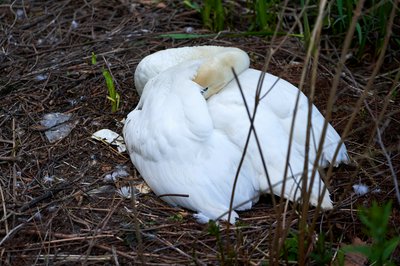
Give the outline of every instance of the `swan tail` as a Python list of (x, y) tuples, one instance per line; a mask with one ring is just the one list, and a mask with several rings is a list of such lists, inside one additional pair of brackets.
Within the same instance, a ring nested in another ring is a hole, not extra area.
[[(329, 210), (333, 208), (333, 204), (329, 194), (329, 191), (326, 191), (324, 195), (320, 204), (321, 209), (325, 210)], [(318, 206), (319, 202), (320, 195), (315, 193), (312, 193), (311, 197), (310, 195), (310, 204), (314, 206)]]
[(321, 209), (326, 210), (332, 209), (333, 205), (332, 201), (330, 197), (330, 193), (325, 184), (322, 180), (318, 172), (316, 172), (315, 180), (314, 181), (310, 188), (311, 189), (310, 196), (310, 204), (314, 206), (318, 206), (320, 204)]
[[(341, 138), (339, 135), (332, 126), (329, 126), (326, 136), (323, 152), (322, 165), (326, 167), (329, 164), (327, 163), (332, 164), (336, 167), (337, 167), (342, 163), (347, 164), (350, 162), (350, 158), (347, 151), (345, 144), (341, 142)], [(333, 159), (338, 145), (340, 145), (340, 147), (337, 155), (334, 161)]]

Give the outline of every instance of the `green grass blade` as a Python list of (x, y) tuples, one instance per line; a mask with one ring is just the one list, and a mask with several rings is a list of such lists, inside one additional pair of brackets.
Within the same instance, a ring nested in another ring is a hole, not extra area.
[(263, 30), (267, 29), (268, 25), (267, 15), (266, 10), (267, 10), (266, 5), (266, 0), (256, 0), (256, 4), (255, 9), (256, 17), (259, 24), (259, 28), (262, 30)]
[(341, 0), (337, 0), (337, 7), (339, 15), (339, 19), (337, 20), (340, 20), (342, 23), (343, 27), (345, 27), (345, 24), (343, 10), (343, 1)]
[(212, 21), (211, 16), (212, 4), (212, 0), (207, 0), (203, 2), (205, 3), (204, 4), (202, 10), (201, 8), (201, 13), (204, 26), (209, 27), (207, 28), (212, 29)]
[[(189, 34), (179, 33), (161, 34), (157, 36), (160, 38), (169, 38), (177, 40), (189, 39), (208, 38), (213, 38), (217, 36), (228, 38), (232, 38), (250, 36), (271, 36), (275, 33), (272, 31), (249, 31), (245, 32), (233, 32), (217, 34), (216, 33), (210, 34)], [(289, 34), (290, 37), (304, 38), (304, 34)], [(287, 33), (283, 32), (278, 32), (277, 35), (282, 36), (288, 35)]]
[(115, 99), (115, 89), (111, 74), (106, 70), (103, 70), (103, 76), (105, 77), (106, 83), (108, 89), (109, 95), (111, 98)]
[(114, 112), (118, 110), (120, 105), (121, 98), (119, 93), (117, 91), (116, 93), (116, 110)]
[(184, 0), (183, 2), (185, 6), (186, 6), (200, 13), (201, 13), (201, 9), (199, 5), (196, 3), (189, 0)]
[(116, 92), (114, 84), (113, 79), (109, 71), (103, 69), (102, 73), (103, 73), (104, 78), (105, 78), (108, 91), (108, 93), (107, 100), (108, 98), (111, 102), (112, 110), (113, 113), (117, 111), (119, 107), (120, 101), (120, 95)]
[(387, 242), (384, 250), (382, 256), (383, 260), (386, 261), (390, 258), (391, 255), (397, 247), (398, 246), (400, 242), (400, 238), (398, 237), (399, 238), (394, 238), (390, 240)]
[(224, 29), (225, 19), (225, 15), (223, 6), (221, 0), (217, 0), (215, 4), (216, 4), (215, 8), (216, 14), (216, 22), (215, 29), (213, 30), (220, 32), (218, 31), (222, 31)]
[(93, 52), (92, 51), (91, 60), (92, 65), (96, 65), (97, 63), (97, 57), (95, 53)]
[(357, 22), (356, 26), (356, 30), (358, 37), (359, 44), (362, 44), (363, 40), (363, 36), (361, 26), (359, 22)]

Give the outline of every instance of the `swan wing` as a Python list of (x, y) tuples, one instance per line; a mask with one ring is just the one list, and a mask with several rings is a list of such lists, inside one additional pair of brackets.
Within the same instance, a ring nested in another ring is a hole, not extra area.
[[(290, 131), (295, 103), (299, 90), (289, 83), (275, 76), (266, 74), (260, 95), (265, 95), (258, 106), (256, 117), (254, 123), (262, 149), (273, 191), (276, 195), (281, 195), (282, 187), (285, 181), (285, 187), (283, 194), (287, 199), (298, 200), (300, 196), (301, 178), (304, 168), (305, 141), (307, 127), (308, 101), (305, 95), (300, 92), (297, 113), (292, 142), (292, 148), (288, 165), (286, 161)], [(236, 81), (232, 81), (219, 93), (209, 99), (208, 104), (215, 128), (224, 132), (227, 137), (240, 148), (244, 148), (250, 125), (246, 109)], [(250, 179), (252, 184), (262, 192), (271, 192), (269, 185), (254, 135), (250, 139), (244, 165), (258, 173)], [(255, 90), (261, 71), (250, 69), (239, 74), (239, 81), (243, 90), (250, 112), (254, 109), (255, 101)], [(317, 205), (324, 184), (320, 178), (319, 173), (316, 173), (315, 179), (312, 183), (308, 181), (308, 189), (312, 189), (310, 203)], [(325, 150), (326, 145), (338, 145), (340, 138), (336, 131), (330, 125), (325, 142), (324, 149), (324, 160), (330, 161), (334, 154)], [(315, 135), (315, 139), (319, 141), (323, 124), (325, 120), (317, 108), (313, 105), (312, 127)], [(325, 193), (322, 203), (322, 208), (331, 208), (332, 204), (328, 193)], [(310, 152), (307, 168), (311, 171), (312, 163), (316, 156), (316, 152)], [(287, 164), (289, 168), (287, 176), (283, 177)], [(347, 157), (344, 145), (341, 146)]]
[[(279, 118), (278, 122), (283, 126), (286, 132), (290, 132), (293, 121), (294, 110), (298, 97), (298, 101), (293, 133), (293, 142), (297, 143), (301, 153), (305, 153), (305, 148), (307, 133), (307, 125), (309, 109), (308, 104), (308, 98), (296, 87), (285, 80), (271, 74), (266, 73), (260, 95), (262, 99), (262, 105), (266, 107)], [(331, 124), (328, 124), (323, 147), (320, 165), (325, 167), (328, 163), (332, 163), (336, 166), (342, 162), (347, 163), (349, 159), (345, 145), (341, 142), (341, 138)], [(315, 105), (312, 105), (311, 130), (309, 158), (313, 159), (316, 157), (317, 151), (322, 135), (322, 131), (325, 121), (325, 119)], [(239, 76), (246, 89), (244, 91), (246, 98), (250, 105), (250, 110), (254, 110), (255, 95), (255, 91), (261, 72), (250, 68)], [(334, 154), (338, 145), (340, 145), (338, 155), (334, 163), (333, 161)], [(237, 87), (236, 81), (232, 81), (230, 86)]]

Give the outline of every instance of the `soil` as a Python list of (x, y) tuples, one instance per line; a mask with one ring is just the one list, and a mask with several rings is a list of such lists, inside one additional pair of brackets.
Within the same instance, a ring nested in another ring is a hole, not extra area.
[[(146, 55), (165, 48), (199, 45), (235, 46), (249, 52), (253, 68), (262, 69), (270, 48), (278, 48), (269, 64), (267, 71), (299, 85), (306, 53), (300, 39), (281, 37), (272, 42), (270, 37), (236, 37), (220, 35), (211, 38), (177, 39), (159, 36), (171, 33), (211, 33), (202, 26), (200, 15), (183, 5), (182, 1), (164, 1), (156, 3), (152, 1), (64, 1), (0, 1), (0, 181), (1, 190), (0, 251), (1, 265), (113, 264), (132, 265), (139, 261), (151, 265), (221, 264), (256, 265), (268, 260), (274, 234), (284, 218), (276, 213), (270, 196), (266, 195), (251, 210), (240, 213), (240, 222), (235, 225), (220, 224), (220, 233), (213, 233), (210, 226), (197, 223), (190, 211), (169, 206), (153, 193), (138, 193), (135, 203), (116, 192), (123, 186), (143, 186), (144, 182), (133, 166), (127, 153), (118, 153), (114, 147), (92, 139), (91, 134), (105, 127), (121, 134), (122, 126), (121, 120), (136, 106), (139, 98), (133, 85), (133, 73), (138, 62)], [(391, 237), (400, 234), (400, 212), (391, 167), (398, 177), (400, 166), (400, 95), (393, 89), (394, 67), (385, 66), (385, 72), (378, 75), (345, 140), (352, 160), (351, 164), (335, 168), (328, 185), (335, 205), (334, 210), (318, 214), (313, 207), (307, 213), (309, 223), (316, 216), (315, 234), (324, 231), (333, 251), (345, 244), (351, 244), (356, 237), (370, 244), (372, 239), (363, 231), (357, 215), (358, 206), (369, 206), (375, 200), (381, 203), (392, 200), (393, 210), (389, 223)], [(374, 61), (350, 66), (344, 69), (336, 97), (330, 123), (342, 134), (371, 75)], [(338, 58), (327, 50), (321, 51), (318, 69), (315, 103), (321, 111), (325, 112)], [(41, 121), (44, 115), (50, 113), (71, 114), (72, 131), (63, 139), (50, 143), (46, 138)], [(122, 101), (117, 112), (112, 113), (104, 78), (102, 73), (103, 68), (110, 71)], [(285, 228), (296, 234), (301, 219), (300, 208), (289, 203), (285, 213), (287, 218)], [(129, 175), (114, 182), (105, 181), (106, 174), (113, 173), (117, 169), (125, 169)], [(371, 191), (365, 195), (355, 195), (353, 184), (366, 184)], [(375, 123), (378, 118), (382, 140), (377, 137)], [(92, 64), (92, 52), (97, 56), (97, 64)], [(394, 255), (400, 257), (398, 248)], [(285, 201), (277, 207), (285, 207)]]

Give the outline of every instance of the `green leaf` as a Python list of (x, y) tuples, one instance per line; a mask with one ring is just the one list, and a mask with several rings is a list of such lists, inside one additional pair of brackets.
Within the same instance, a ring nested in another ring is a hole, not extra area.
[(103, 69), (102, 73), (105, 78), (108, 91), (108, 93), (107, 100), (108, 98), (111, 102), (112, 111), (113, 113), (117, 111), (119, 107), (120, 103), (120, 95), (116, 92), (113, 80), (111, 75), (107, 70)]
[(343, 249), (339, 249), (337, 253), (337, 260), (336, 258), (337, 264), (334, 263), (333, 265), (335, 265), (344, 266), (345, 260), (345, 251), (344, 253)]
[[(304, 38), (304, 42), (306, 47), (308, 48), (310, 40), (311, 32), (307, 11), (305, 13), (304, 11), (303, 20)], [(301, 4), (302, 8), (304, 8), (306, 7), (304, 1), (305, 0), (301, 0)]]
[(385, 262), (388, 259), (399, 244), (400, 243), (400, 239), (399, 237), (391, 239), (387, 242), (382, 255), (382, 258)]
[(103, 70), (103, 76), (104, 76), (106, 80), (106, 84), (108, 89), (109, 95), (111, 98), (115, 99), (115, 89), (112, 77), (110, 73), (106, 70)]
[(184, 220), (184, 216), (183, 218), (182, 214), (178, 213), (176, 214), (175, 214), (169, 217), (168, 219), (175, 222), (182, 222)]
[(220, 32), (218, 31), (222, 31), (224, 29), (225, 19), (225, 14), (223, 6), (221, 0), (217, 0), (216, 3), (215, 9), (216, 15), (216, 19), (214, 27), (214, 30)]
[(118, 108), (119, 109), (121, 98), (119, 93), (117, 91), (116, 94), (116, 110), (115, 110), (116, 112)]
[[(272, 36), (274, 32), (270, 31), (249, 31), (245, 32), (235, 32), (218, 34), (212, 33), (214, 34), (189, 34), (179, 33), (161, 34), (157, 36), (160, 38), (169, 38), (177, 40), (188, 39), (209, 38), (213, 38), (217, 36), (218, 35), (221, 37), (229, 38), (233, 38), (249, 36)], [(304, 35), (300, 34), (288, 34), (284, 32), (278, 32), (277, 35), (280, 36), (284, 36), (288, 35), (288, 36), (300, 38), (304, 38)]]
[(116, 103), (116, 99), (113, 98), (109, 96), (105, 97), (113, 103)]
[(339, 16), (339, 20), (342, 21), (344, 28), (345, 26), (345, 24), (343, 12), (343, 1), (341, 0), (337, 0), (337, 5)]
[(97, 57), (95, 53), (93, 52), (92, 51), (91, 60), (92, 65), (96, 65), (97, 63)]
[(208, 224), (208, 231), (210, 235), (215, 236), (219, 236), (220, 230), (219, 225), (214, 221), (210, 220)]
[(190, 8), (195, 10), (196, 11), (200, 13), (201, 11), (201, 10), (200, 6), (196, 3), (189, 0), (185, 0), (183, 1), (184, 5), (185, 5)]
[(284, 244), (281, 250), (280, 251), (280, 257), (285, 258), (285, 257), (290, 261), (296, 261), (298, 258), (298, 236), (297, 234), (293, 232), (289, 232), (284, 242)]
[(262, 30), (264, 30), (266, 29), (268, 25), (267, 20), (267, 15), (266, 10), (267, 12), (266, 4), (266, 0), (256, 0), (256, 4), (255, 8), (256, 16), (257, 19), (259, 24), (259, 28)]
[(203, 23), (205, 26), (214, 31), (221, 31), (224, 29), (225, 19), (225, 14), (222, 2), (222, 0), (205, 0), (203, 3), (203, 7), (201, 8), (201, 12)]
[(201, 8), (201, 12), (203, 23), (204, 25), (210, 29), (212, 29), (211, 12), (211, 11), (213, 7), (212, 2), (213, 4), (212, 0), (205, 0), (204, 3), (202, 10)]
[(359, 22), (357, 22), (356, 27), (356, 32), (357, 30), (359, 44), (361, 44), (363, 40), (362, 34), (362, 30)]
[(343, 247), (343, 251), (346, 253), (354, 253), (354, 252), (363, 254), (364, 255), (367, 257), (369, 257), (371, 253), (372, 249), (370, 246), (360, 245), (356, 246), (350, 245), (351, 246), (347, 246)]

